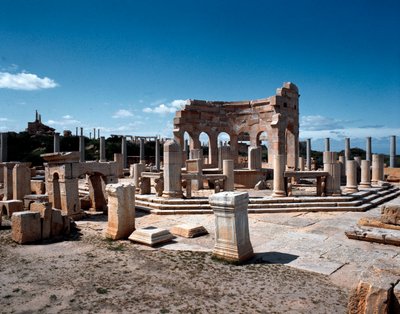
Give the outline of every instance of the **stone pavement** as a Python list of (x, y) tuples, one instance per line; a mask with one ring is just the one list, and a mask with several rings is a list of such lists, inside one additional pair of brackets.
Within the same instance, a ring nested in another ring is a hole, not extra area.
[[(363, 217), (378, 217), (380, 213), (380, 206), (366, 212), (329, 212), (249, 214), (250, 237), (256, 257), (260, 262), (285, 264), (297, 268), (327, 275), (335, 282), (340, 285), (350, 287), (357, 283), (361, 273), (371, 266), (382, 264), (389, 265), (395, 269), (400, 269), (400, 247), (347, 239), (344, 232), (352, 226), (357, 224), (358, 220)], [(178, 237), (171, 243), (163, 245), (162, 248), (172, 250), (212, 251), (214, 244), (214, 215), (154, 215), (137, 212), (136, 223), (136, 228), (154, 226), (169, 229), (176, 225), (184, 223), (194, 223), (203, 225), (208, 231), (208, 235), (190, 239)], [(400, 196), (391, 202), (400, 203)]]

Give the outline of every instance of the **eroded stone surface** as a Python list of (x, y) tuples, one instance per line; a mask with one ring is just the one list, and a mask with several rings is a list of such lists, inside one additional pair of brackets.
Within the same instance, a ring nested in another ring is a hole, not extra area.
[(129, 240), (140, 243), (152, 246), (171, 241), (174, 237), (168, 230), (150, 226), (149, 227), (141, 228), (136, 230), (129, 236)]
[(41, 240), (41, 226), (40, 213), (38, 212), (27, 211), (18, 212), (13, 214), (11, 219), (12, 225), (12, 237), (13, 241), (18, 242), (16, 243), (22, 244), (34, 242)]
[(196, 237), (203, 235), (208, 234), (208, 232), (202, 225), (192, 224), (180, 224), (182, 225), (178, 225), (171, 228), (170, 232), (175, 235), (187, 238), (191, 238)]
[(381, 221), (384, 223), (388, 224), (399, 225), (400, 227), (400, 205), (398, 204), (386, 204), (381, 207)]

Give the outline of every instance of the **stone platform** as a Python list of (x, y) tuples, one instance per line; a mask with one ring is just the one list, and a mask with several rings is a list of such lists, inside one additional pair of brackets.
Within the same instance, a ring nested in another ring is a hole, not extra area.
[[(255, 196), (250, 193), (248, 213), (279, 213), (302, 212), (324, 212), (349, 211), (358, 212), (368, 210), (386, 202), (400, 195), (400, 188), (389, 185), (386, 186), (363, 189), (356, 193), (340, 196), (317, 197), (313, 196), (296, 196), (276, 198), (269, 196)], [(208, 197), (201, 197), (189, 199), (167, 199), (150, 194), (148, 195), (136, 195), (136, 208), (149, 213), (161, 215), (182, 214), (211, 214), (212, 210), (208, 202)]]

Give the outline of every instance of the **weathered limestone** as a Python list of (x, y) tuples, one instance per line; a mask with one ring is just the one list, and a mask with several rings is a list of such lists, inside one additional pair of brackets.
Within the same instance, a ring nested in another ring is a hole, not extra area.
[(395, 225), (399, 225), (400, 227), (400, 205), (398, 204), (392, 204), (388, 203), (390, 204), (386, 204), (381, 207), (381, 222), (383, 223)]
[(251, 147), (251, 145), (248, 149), (248, 166), (249, 170), (260, 170), (262, 165), (262, 159), (261, 152), (262, 154), (261, 147), (259, 146), (255, 147)]
[(119, 178), (123, 178), (124, 176), (123, 158), (122, 154), (114, 153), (114, 161), (116, 164), (116, 176)]
[(195, 191), (197, 191), (203, 188), (203, 159), (190, 159), (186, 160), (186, 172), (198, 177), (188, 180), (188, 184), (192, 186), (189, 187)]
[(272, 196), (275, 197), (282, 197), (286, 196), (284, 179), (285, 163), (285, 155), (275, 155), (274, 157), (273, 172), (273, 192)]
[(136, 188), (136, 191), (140, 190), (139, 189), (141, 175), (146, 169), (145, 165), (141, 163), (136, 163), (134, 164), (133, 165), (133, 181)]
[(372, 157), (372, 177), (371, 182), (373, 185), (377, 185), (379, 181), (383, 181), (384, 179), (384, 172), (383, 155), (379, 154), (373, 154)]
[(223, 168), (223, 161), (226, 160), (233, 160), (230, 146), (220, 146), (222, 147), (218, 147), (218, 168), (221, 169)]
[(204, 227), (204, 226), (196, 224), (183, 224), (172, 227), (170, 231), (173, 235), (179, 236), (187, 238), (192, 238), (208, 234), (208, 232)]
[(345, 182), (346, 172), (346, 161), (345, 156), (340, 155), (338, 158), (338, 161), (340, 165), (341, 171), (340, 169), (341, 177), (341, 181), (342, 183)]
[(45, 194), (45, 185), (44, 181), (40, 180), (30, 180), (30, 185), (31, 193), (36, 194)]
[(99, 148), (100, 152), (99, 161), (102, 162), (106, 162), (106, 155), (105, 142), (105, 138), (106, 137), (102, 136), (100, 138), (100, 146)]
[(181, 174), (182, 156), (180, 146), (178, 143), (173, 140), (168, 140), (164, 145), (164, 186), (163, 197), (170, 198), (181, 198), (183, 194), (182, 191)]
[(9, 200), (13, 199), (13, 170), (14, 166), (18, 163), (14, 162), (6, 162), (2, 164), (4, 166), (3, 167), (4, 193), (3, 200)]
[(390, 160), (389, 167), (394, 168), (396, 167), (395, 161), (396, 155), (396, 135), (395, 137), (394, 135), (390, 137)]
[(299, 157), (298, 160), (298, 166), (300, 171), (304, 171), (305, 169), (305, 162), (304, 157)]
[(174, 237), (168, 230), (150, 226), (149, 227), (137, 229), (130, 235), (128, 239), (134, 242), (136, 242), (151, 246), (153, 246), (172, 241)]
[(37, 202), (33, 202), (30, 207), (30, 211), (35, 212), (39, 212), (41, 221), (41, 239), (46, 240), (44, 239), (48, 239), (51, 237), (52, 217), (52, 208), (51, 203), (45, 202), (46, 203)]
[(234, 191), (234, 164), (233, 160), (223, 160), (223, 173), (226, 177), (224, 184), (224, 191)]
[(0, 133), (0, 162), (7, 162), (8, 153), (7, 146), (7, 141), (8, 133)]
[(127, 148), (126, 137), (124, 136), (122, 136), (121, 144), (121, 148), (122, 162), (123, 168), (126, 168), (127, 166)]
[(345, 138), (345, 158), (346, 162), (348, 160), (350, 160), (350, 138)]
[(1, 209), (0, 215), (2, 214), (7, 216), (10, 217), (11, 217), (14, 212), (19, 212), (24, 211), (24, 205), (22, 200), (2, 200), (4, 201), (0, 201), (0, 205)]
[(358, 192), (357, 181), (357, 162), (354, 160), (347, 160), (346, 163), (346, 183), (345, 192), (348, 193), (354, 193)]
[(366, 160), (367, 160), (371, 162), (372, 158), (371, 141), (371, 137), (366, 137)]
[(160, 140), (157, 138), (155, 141), (155, 163), (156, 171), (160, 171)]
[(135, 230), (135, 186), (131, 184), (126, 185), (122, 184), (111, 184), (106, 186), (106, 190), (108, 195), (108, 224), (105, 236), (114, 240), (125, 239)]
[(54, 140), (53, 151), (54, 153), (59, 152), (60, 152), (60, 133), (56, 132), (54, 134), (53, 142)]
[(306, 167), (309, 172), (311, 169), (311, 139), (307, 139), (306, 144)]
[(247, 209), (249, 197), (247, 192), (222, 192), (210, 196), (209, 201), (214, 213), (215, 219), (215, 244), (213, 252), (213, 256), (222, 259), (234, 262), (242, 262), (250, 258), (254, 255), (252, 246), (250, 240), (248, 222), (248, 214)]
[(362, 188), (370, 188), (371, 186), (371, 175), (370, 164), (371, 164), (369, 160), (362, 160), (361, 163), (361, 181), (359, 186)]
[(324, 171), (328, 172), (330, 174), (329, 175), (326, 179), (326, 194), (329, 195), (341, 195), (340, 182), (341, 184), (340, 169), (340, 165), (337, 160), (337, 153), (335, 152), (326, 151), (323, 153), (324, 165)]
[(13, 199), (22, 200), (23, 200), (24, 196), (28, 194), (31, 194), (31, 188), (30, 183), (31, 173), (30, 169), (24, 164), (20, 163), (14, 166), (13, 171)]
[(143, 164), (145, 164), (146, 160), (145, 162), (145, 153), (144, 142), (144, 138), (140, 138), (140, 160), (139, 162)]
[(203, 154), (203, 150), (201, 149), (191, 149), (189, 153), (189, 159), (200, 159), (202, 162), (204, 158)]
[(11, 220), (12, 226), (12, 230), (11, 234), (12, 236), (12, 240), (20, 244), (24, 244), (41, 240), (41, 227), (40, 212), (25, 211), (21, 211), (23, 212), (18, 212), (13, 214)]
[(323, 151), (327, 152), (330, 152), (330, 138), (325, 138), (325, 150)]

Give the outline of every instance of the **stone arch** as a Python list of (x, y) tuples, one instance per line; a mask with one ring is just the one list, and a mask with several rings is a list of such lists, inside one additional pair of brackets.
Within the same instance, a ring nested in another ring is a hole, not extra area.
[(218, 147), (226, 146), (230, 146), (231, 142), (230, 143), (231, 138), (230, 134), (224, 131), (220, 131), (222, 132), (219, 132), (217, 137), (218, 143)]

